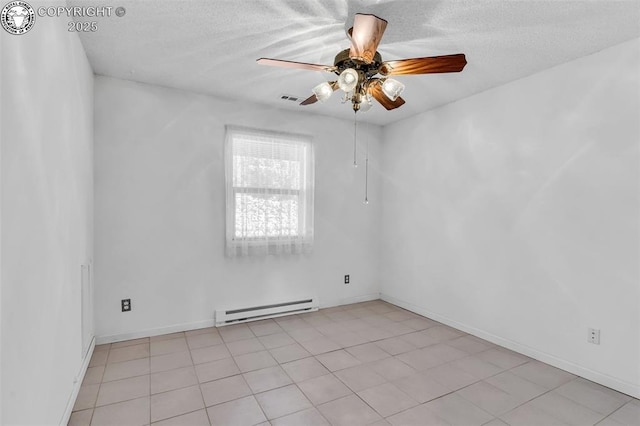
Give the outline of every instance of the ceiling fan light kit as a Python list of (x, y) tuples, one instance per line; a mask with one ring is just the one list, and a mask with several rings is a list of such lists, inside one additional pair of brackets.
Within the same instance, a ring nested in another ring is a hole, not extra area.
[(399, 96), (404, 89), (404, 84), (388, 76), (459, 72), (463, 70), (467, 62), (464, 54), (459, 54), (384, 61), (377, 49), (387, 25), (387, 21), (371, 14), (357, 13), (354, 18), (354, 25), (347, 32), (351, 47), (338, 53), (335, 57), (333, 66), (264, 58), (257, 59), (258, 64), (333, 73), (339, 76), (337, 82), (324, 83), (315, 87), (311, 96), (303, 101), (300, 105), (308, 105), (328, 99), (338, 87), (345, 92), (344, 102), (350, 101), (354, 112), (369, 110), (371, 96), (386, 109), (392, 110), (401, 106), (406, 102)]

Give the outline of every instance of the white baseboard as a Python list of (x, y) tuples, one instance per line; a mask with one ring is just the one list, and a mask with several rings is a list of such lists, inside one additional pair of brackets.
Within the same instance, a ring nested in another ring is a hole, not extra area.
[(329, 301), (324, 301), (320, 300), (320, 309), (327, 308), (357, 303), (376, 300), (380, 299), (380, 293), (372, 293), (368, 294), (340, 299), (336, 299)]
[(202, 328), (215, 327), (215, 322), (214, 318), (209, 320), (205, 320), (187, 323), (173, 325), (156, 328), (142, 330), (110, 335), (105, 335), (96, 337), (96, 344), (102, 344), (111, 343), (139, 338), (155, 336), (172, 333), (200, 329)]
[(381, 299), (410, 311), (437, 321), (501, 346), (561, 369), (616, 390), (636, 398), (640, 398), (640, 386), (600, 372), (595, 371), (567, 360), (559, 358), (550, 354), (543, 352), (529, 346), (500, 337), (466, 324), (461, 323), (451, 319), (429, 311), (421, 307), (385, 294), (381, 294)]
[(84, 356), (82, 364), (80, 370), (74, 379), (74, 386), (71, 394), (69, 398), (62, 418), (60, 422), (60, 426), (66, 426), (70, 419), (73, 409), (74, 405), (87, 370), (96, 344), (96, 340), (94, 336), (91, 342), (89, 348)]

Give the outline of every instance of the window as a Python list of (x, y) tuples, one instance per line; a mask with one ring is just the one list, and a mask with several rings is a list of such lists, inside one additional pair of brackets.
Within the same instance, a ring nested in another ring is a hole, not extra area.
[(257, 254), (301, 253), (310, 249), (313, 241), (313, 215), (314, 179), (313, 148), (310, 137), (304, 136), (255, 130), (228, 126), (226, 130), (225, 158), (226, 192), (226, 238), (227, 254), (231, 256)]

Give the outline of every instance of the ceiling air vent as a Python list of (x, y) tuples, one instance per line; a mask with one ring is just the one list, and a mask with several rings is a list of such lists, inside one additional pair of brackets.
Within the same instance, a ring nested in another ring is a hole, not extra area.
[(294, 102), (297, 102), (299, 99), (299, 97), (297, 96), (283, 94), (283, 95), (280, 96), (281, 101), (282, 100), (286, 100)]

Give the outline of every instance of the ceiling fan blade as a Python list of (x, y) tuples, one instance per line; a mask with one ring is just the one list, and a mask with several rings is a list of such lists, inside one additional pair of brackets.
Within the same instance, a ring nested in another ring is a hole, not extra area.
[(368, 85), (368, 90), (369, 94), (375, 98), (382, 106), (388, 110), (392, 110), (401, 106), (406, 102), (399, 96), (394, 102), (390, 99), (383, 93), (380, 80), (377, 79)]
[(374, 15), (366, 14), (355, 14), (353, 29), (351, 33), (351, 41), (350, 58), (362, 61), (368, 64), (372, 62), (377, 49), (387, 25), (387, 21), (380, 18)]
[(307, 63), (266, 58), (261, 58), (257, 60), (257, 63), (264, 65), (300, 69), (304, 69), (313, 71), (332, 72), (336, 70), (335, 66), (313, 64)]
[[(314, 94), (299, 104), (304, 106), (312, 104), (317, 102), (318, 100), (315, 94)], [(327, 82), (332, 86), (333, 91), (336, 91), (339, 87), (336, 80), (331, 82)]]
[(431, 57), (404, 59), (387, 61), (383, 62), (379, 70), (380, 74), (387, 76), (396, 75), (423, 74), (438, 73), (461, 72), (467, 63), (464, 54), (455, 54), (453, 55), (437, 56)]
[(315, 94), (313, 94), (302, 102), (301, 101), (300, 105), (309, 105), (317, 102), (318, 100)]

